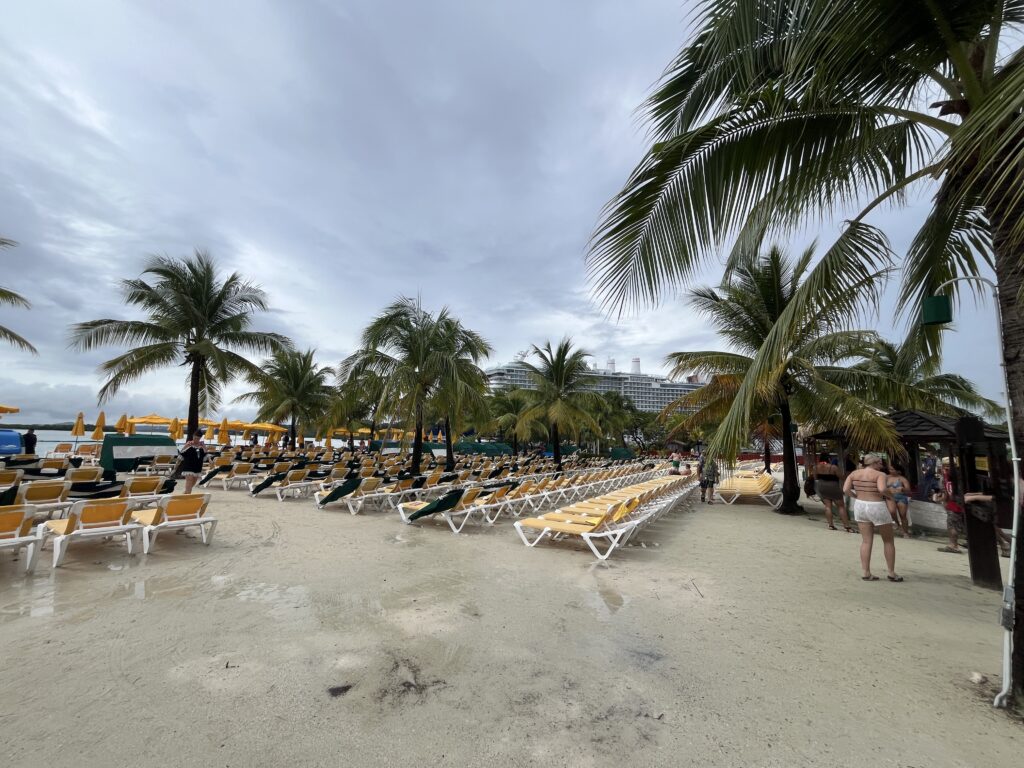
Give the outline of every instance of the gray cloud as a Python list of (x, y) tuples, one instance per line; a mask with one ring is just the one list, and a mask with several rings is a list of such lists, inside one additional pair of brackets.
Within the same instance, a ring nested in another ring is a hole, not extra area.
[[(241, 270), (269, 290), (275, 308), (256, 327), (287, 333), (331, 364), (352, 349), (366, 320), (397, 295), (419, 293), (431, 309), (446, 304), (494, 343), (499, 362), (531, 344), (570, 333), (599, 358), (641, 356), (646, 370), (656, 370), (667, 351), (717, 346), (717, 341), (680, 300), (614, 324), (588, 299), (581, 256), (601, 207), (622, 183), (646, 145), (634, 111), (686, 35), (687, 7), (674, 0), (651, 0), (638, 6), (605, 0), (501, 3), (363, 1), (245, 4), (244, 11), (215, 4), (128, 4), (109, 0), (86, 4), (66, 2), (22, 3), (7, 9), (0, 37), (0, 143), (0, 232), (21, 244), (1, 256), (8, 285), (33, 299), (33, 312), (0, 309), (0, 321), (22, 332), (41, 348), (38, 359), (0, 348), (7, 378), (0, 400), (22, 398), (25, 414), (88, 411), (99, 383), (94, 367), (113, 352), (67, 353), (66, 326), (81, 319), (127, 315), (118, 300), (117, 281), (137, 274), (149, 253), (186, 254), (195, 246), (211, 249), (225, 269)], [(126, 395), (151, 401), (134, 410), (159, 410), (184, 401), (178, 370), (148, 376)], [(948, 367), (969, 372), (992, 394), (999, 390), (994, 354), (991, 376), (951, 343)], [(896, 242), (911, 230), (907, 214), (886, 219)], [(977, 326), (964, 322), (970, 336), (990, 337), (984, 315)]]

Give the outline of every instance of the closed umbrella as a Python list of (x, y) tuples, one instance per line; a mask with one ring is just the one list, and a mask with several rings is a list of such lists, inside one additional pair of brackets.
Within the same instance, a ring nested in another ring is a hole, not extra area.
[(214, 424), (212, 423), (207, 426), (207, 429), (204, 435), (204, 440), (209, 442), (214, 440), (215, 435)]
[(124, 434), (127, 436), (131, 436), (135, 434), (135, 424), (133, 420), (134, 417), (130, 417), (130, 418), (126, 420)]
[(333, 449), (332, 440), (332, 436), (330, 432), (328, 432), (324, 444), (324, 449)]
[(173, 440), (177, 440), (181, 439), (182, 427), (178, 417), (173, 418), (168, 426), (168, 435)]
[(228, 421), (225, 417), (221, 423), (218, 431), (217, 442), (221, 445), (228, 445), (230, 442), (230, 437)]
[(91, 439), (94, 441), (99, 441), (103, 440), (105, 423), (105, 414), (102, 410), (97, 417), (94, 430), (91, 435)]
[(77, 447), (78, 438), (85, 435), (84, 412), (79, 412), (71, 431), (71, 435), (75, 437), (75, 444)]
[(122, 414), (120, 418), (116, 422), (114, 426), (115, 430), (119, 433), (123, 434), (127, 432), (128, 423), (128, 419), (127, 414)]

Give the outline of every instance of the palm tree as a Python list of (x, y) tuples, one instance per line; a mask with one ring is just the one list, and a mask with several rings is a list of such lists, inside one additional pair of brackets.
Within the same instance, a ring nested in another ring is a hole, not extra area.
[(331, 405), (334, 390), (329, 383), (335, 372), (330, 366), (320, 366), (314, 361), (315, 350), (309, 349), (304, 351), (284, 350), (276, 353), (259, 368), (248, 372), (246, 379), (255, 389), (237, 397), (235, 402), (249, 402), (258, 406), (256, 421), (279, 423), (287, 419), (289, 423), (289, 441), (292, 448), (296, 448), (296, 437), (299, 432), (305, 433), (305, 428), (320, 424)]
[[(696, 410), (683, 424), (691, 428), (718, 423), (707, 450), (711, 455), (731, 458), (752, 433), (777, 412), (781, 427), (784, 463), (782, 513), (801, 512), (793, 436), (790, 426), (794, 421), (813, 421), (827, 428), (846, 429), (855, 441), (871, 441), (892, 447), (897, 444), (891, 425), (884, 416), (848, 391), (853, 383), (865, 390), (876, 377), (866, 372), (852, 371), (841, 363), (862, 357), (876, 340), (875, 333), (849, 328), (858, 315), (858, 304), (876, 299), (880, 282), (867, 276), (857, 289), (842, 297), (826, 299), (808, 295), (808, 286), (817, 284), (814, 273), (830, 264), (826, 259), (812, 270), (813, 249), (808, 249), (793, 263), (776, 247), (762, 256), (741, 262), (719, 288), (698, 288), (691, 292), (691, 303), (714, 326), (731, 351), (676, 352), (667, 356), (674, 377), (694, 372), (710, 377), (710, 383), (670, 405), (666, 412), (685, 406)], [(754, 364), (780, 327), (786, 330), (778, 364), (765, 374)], [(800, 309), (795, 325), (785, 324), (794, 307)]]
[[(24, 338), (5, 326), (0, 326), (0, 340), (26, 351), (37, 354), (36, 348)], [(13, 306), (27, 309), (31, 308), (30, 302), (16, 292), (0, 287), (0, 306)], [(0, 249), (17, 245), (14, 241), (0, 237)]]
[(358, 378), (368, 371), (375, 373), (384, 384), (380, 402), (383, 412), (396, 415), (414, 430), (411, 472), (419, 475), (422, 456), (422, 438), (425, 416), (431, 407), (444, 406), (446, 414), (469, 393), (476, 375), (471, 369), (489, 348), (480, 337), (464, 329), (445, 307), (435, 317), (425, 310), (418, 299), (402, 297), (387, 307), (362, 331), (361, 348), (342, 363), (341, 374), (344, 379)]
[[(873, 374), (871, 389), (855, 393), (863, 399), (871, 401), (882, 408), (895, 409), (900, 394), (908, 388), (914, 389), (920, 397), (919, 408), (937, 414), (960, 415), (964, 412), (977, 412), (996, 419), (1003, 415), (1003, 409), (999, 404), (979, 394), (973, 383), (964, 376), (941, 372), (941, 358), (929, 350), (926, 332), (916, 326), (903, 342), (898, 344), (880, 338), (875, 341), (864, 360), (855, 364), (854, 368)], [(886, 392), (885, 383), (889, 381), (893, 382), (899, 391), (891, 395)]]
[(531, 414), (535, 402), (529, 390), (515, 388), (496, 392), (489, 400), (489, 417), (486, 428), (495, 429), (502, 435), (510, 436), (513, 455), (519, 455), (519, 441), (525, 442), (546, 436), (547, 431), (543, 422)]
[(478, 334), (464, 327), (458, 320), (443, 312), (436, 321), (439, 334), (440, 354), (444, 364), (441, 368), (441, 375), (434, 392), (434, 408), (443, 416), (446, 450), (446, 471), (451, 471), (455, 468), (454, 451), (454, 433), (461, 431), (463, 414), (467, 412), (482, 413), (487, 407), (485, 397), (488, 386), (488, 378), (479, 365), (492, 351), (492, 347)]
[[(376, 376), (368, 373), (359, 381), (340, 380), (331, 390), (330, 401), (320, 425), (324, 434), (331, 434), (336, 430), (344, 430), (348, 432), (348, 442), (350, 450), (354, 448), (353, 432), (367, 424), (374, 423), (379, 397), (362, 386), (366, 381), (380, 382)], [(373, 429), (371, 429), (371, 441), (373, 438)]]
[(619, 444), (622, 448), (626, 448), (625, 433), (627, 429), (632, 422), (637, 410), (631, 398), (616, 391), (601, 392), (601, 400), (595, 413), (593, 414), (601, 429), (598, 435), (599, 440), (606, 440)]
[(530, 418), (541, 419), (548, 425), (550, 439), (553, 445), (554, 459), (557, 465), (561, 465), (561, 437), (563, 432), (578, 432), (580, 427), (587, 427), (599, 434), (600, 428), (590, 413), (597, 408), (601, 396), (587, 388), (585, 375), (588, 370), (586, 360), (591, 354), (581, 349), (573, 349), (571, 338), (565, 336), (553, 350), (549, 340), (543, 347), (532, 346), (532, 355), (537, 358), (537, 364), (523, 361), (529, 375), (537, 389), (530, 392), (535, 404), (527, 413)]
[[(731, 242), (734, 256), (758, 247), (764, 239), (839, 210), (858, 209), (837, 242), (854, 252), (860, 242), (871, 267), (886, 242), (864, 219), (879, 205), (901, 204), (917, 184), (938, 185), (932, 204), (906, 254), (900, 305), (914, 318), (922, 300), (951, 277), (976, 277), (992, 269), (998, 281), (1008, 393), (1024, 392), (1024, 320), (1017, 305), (1024, 279), (1024, 187), (1019, 181), (1024, 152), (1024, 49), (1020, 46), (1024, 7), (1018, 0), (865, 0), (851, 4), (825, 0), (712, 0), (702, 5), (692, 40), (671, 63), (645, 107), (655, 142), (606, 211), (595, 235), (589, 263), (596, 290), (611, 304), (644, 304), (673, 293)], [(1024, 444), (1024, 397), (1011, 401), (1017, 444)]]
[[(71, 329), (71, 346), (84, 352), (106, 345), (137, 345), (128, 351), (102, 364), (98, 370), (108, 378), (97, 396), (101, 404), (127, 384), (154, 370), (173, 365), (186, 367), (189, 392), (187, 433), (195, 433), (200, 413), (214, 410), (219, 406), (222, 386), (237, 376), (258, 370), (238, 352), (273, 353), (291, 347), (291, 342), (279, 334), (250, 330), (253, 313), (269, 308), (265, 291), (235, 273), (220, 281), (213, 259), (207, 253), (197, 250), (192, 257), (180, 260), (162, 256), (151, 258), (140, 278), (122, 281), (121, 286), (125, 302), (142, 310), (146, 316), (141, 320), (100, 319), (76, 324)], [(144, 280), (147, 275), (156, 279), (151, 282)]]

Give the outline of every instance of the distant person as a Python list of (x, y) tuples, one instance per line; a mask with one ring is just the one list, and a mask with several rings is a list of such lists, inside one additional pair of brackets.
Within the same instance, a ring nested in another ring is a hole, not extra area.
[(910, 482), (904, 475), (903, 468), (898, 464), (894, 462), (887, 469), (887, 477), (886, 484), (892, 496), (886, 500), (891, 515), (894, 521), (900, 528), (903, 538), (910, 538), (909, 504)]
[(822, 451), (815, 469), (815, 492), (824, 505), (828, 530), (838, 530), (834, 524), (833, 506), (837, 509), (844, 529), (852, 534), (854, 530), (850, 524), (844, 496), (840, 468), (830, 462), (830, 454)]
[(676, 451), (674, 451), (670, 454), (669, 459), (671, 466), (669, 473), (671, 475), (679, 475), (680, 471), (681, 455)]
[(34, 428), (29, 428), (23, 436), (24, 450), (25, 454), (35, 454), (37, 439)]
[(698, 475), (701, 492), (701, 501), (709, 504), (713, 504), (714, 492), (714, 488), (717, 484), (719, 479), (719, 468), (714, 458), (702, 454), (698, 467)]
[(886, 485), (887, 475), (881, 471), (883, 459), (875, 454), (866, 454), (863, 461), (863, 468), (853, 471), (846, 478), (843, 491), (854, 496), (853, 512), (862, 536), (860, 555), (863, 581), (877, 581), (879, 577), (872, 575), (870, 566), (874, 535), (874, 528), (878, 528), (884, 547), (884, 555), (888, 571), (887, 580), (894, 582), (902, 582), (903, 578), (895, 573), (895, 549), (893, 523), (885, 499), (889, 494)]
[(251, 440), (250, 445), (254, 448), (258, 447), (259, 443), (259, 438), (258, 434), (253, 434)]
[(683, 468), (680, 474), (684, 477), (688, 477), (693, 474), (691, 464), (687, 462), (688, 463), (684, 463)]
[(963, 552), (959, 545), (959, 537), (966, 532), (964, 507), (956, 499), (950, 467), (944, 466), (942, 470), (943, 479), (941, 491), (936, 495), (936, 499), (946, 508), (946, 517), (948, 540), (948, 544), (937, 549), (941, 552), (959, 554)]
[(921, 476), (922, 480), (919, 491), (919, 499), (926, 501), (932, 501), (935, 495), (942, 492), (938, 479), (938, 462), (934, 452), (929, 451), (921, 462)]
[(205, 447), (203, 443), (203, 430), (199, 429), (192, 435), (179, 452), (181, 459), (181, 471), (185, 481), (185, 493), (190, 494), (195, 484), (201, 475), (205, 453)]

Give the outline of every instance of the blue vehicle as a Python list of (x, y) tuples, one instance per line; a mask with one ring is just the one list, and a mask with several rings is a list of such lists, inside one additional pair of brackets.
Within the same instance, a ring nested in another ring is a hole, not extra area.
[(22, 439), (20, 433), (15, 430), (9, 429), (0, 429), (0, 456), (21, 454), (23, 452), (22, 445)]

